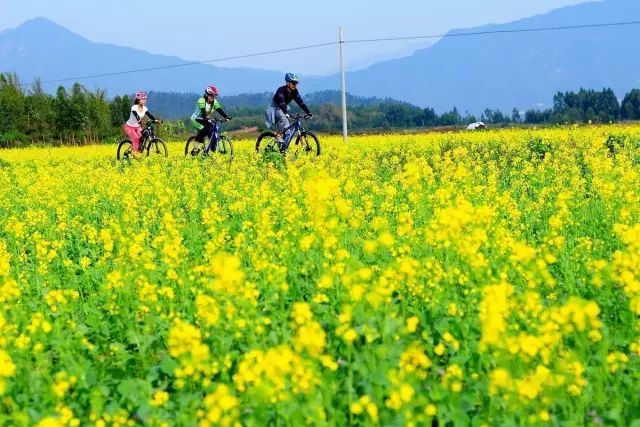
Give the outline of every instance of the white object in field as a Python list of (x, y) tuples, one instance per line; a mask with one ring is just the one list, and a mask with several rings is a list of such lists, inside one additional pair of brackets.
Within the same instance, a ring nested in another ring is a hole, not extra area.
[(472, 130), (487, 129), (487, 126), (482, 122), (474, 122), (476, 123), (469, 124), (466, 129), (468, 130)]

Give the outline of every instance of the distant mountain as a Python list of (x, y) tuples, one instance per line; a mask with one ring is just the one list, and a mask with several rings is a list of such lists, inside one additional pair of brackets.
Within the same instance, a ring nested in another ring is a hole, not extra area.
[[(640, 56), (636, 54), (640, 45), (640, 25), (543, 32), (502, 34), (444, 38), (430, 48), (418, 51), (409, 57), (378, 63), (364, 70), (348, 74), (347, 90), (355, 95), (391, 97), (423, 106), (431, 106), (442, 112), (455, 106), (460, 110), (481, 111), (486, 107), (497, 108), (509, 111), (515, 106), (521, 109), (537, 106), (551, 106), (553, 94), (559, 91), (576, 90), (582, 87), (597, 89), (610, 86), (620, 98), (631, 88), (640, 87)], [(566, 7), (541, 15), (506, 24), (452, 31), (451, 35), (469, 32), (516, 30), (520, 29), (632, 21), (640, 21), (640, 0), (604, 0)], [(306, 82), (305, 89), (311, 91), (338, 84), (338, 75)]]
[[(430, 106), (441, 112), (457, 107), (461, 111), (482, 112), (486, 107), (508, 111), (514, 108), (551, 107), (554, 92), (576, 90), (582, 87), (597, 89), (610, 86), (621, 99), (628, 90), (640, 86), (640, 56), (636, 54), (640, 45), (640, 25), (629, 25), (556, 31), (479, 35), (471, 37), (445, 37), (429, 48), (419, 50), (407, 57), (380, 62), (363, 70), (348, 73), (347, 88), (351, 94), (364, 97), (393, 98), (421, 106)], [(15, 29), (0, 33), (0, 71), (15, 71), (26, 83), (40, 76), (43, 80), (184, 64), (189, 62), (179, 58), (152, 54), (139, 50), (92, 42), (42, 18), (27, 22)], [(205, 65), (194, 65), (149, 72), (124, 74), (96, 79), (79, 79), (87, 88), (104, 87), (110, 95), (130, 93), (141, 88), (166, 92), (200, 92), (206, 83), (213, 82), (220, 86), (223, 95), (270, 92), (282, 82), (282, 73), (248, 68), (228, 68)], [(451, 35), (467, 32), (498, 31), (640, 20), (640, 0), (603, 0), (579, 4), (510, 23), (451, 31)], [(335, 74), (327, 77), (305, 77), (302, 87), (304, 93), (340, 89), (339, 75)], [(54, 91), (56, 85), (46, 85), (45, 90)]]
[[(44, 18), (37, 18), (26, 22), (17, 28), (0, 33), (0, 71), (16, 72), (23, 82), (29, 82), (39, 77), (45, 80), (100, 74), (131, 70), (171, 66), (190, 62), (176, 57), (157, 55), (135, 49), (92, 42)], [(124, 74), (96, 79), (77, 79), (88, 88), (100, 87), (108, 90), (111, 95), (131, 92), (142, 89), (164, 91), (200, 92), (205, 85), (212, 82), (218, 85), (226, 94), (237, 94), (247, 92), (260, 92), (276, 86), (283, 78), (280, 72), (269, 71), (246, 68), (227, 68), (208, 65), (193, 65), (150, 72), (141, 72), (134, 74)], [(53, 92), (59, 83), (44, 86), (46, 91)], [(74, 82), (64, 82), (65, 86)]]

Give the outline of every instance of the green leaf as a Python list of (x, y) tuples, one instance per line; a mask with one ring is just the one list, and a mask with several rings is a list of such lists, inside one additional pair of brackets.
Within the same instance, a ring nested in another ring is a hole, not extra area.
[(150, 384), (143, 380), (137, 379), (129, 379), (122, 382), (118, 385), (117, 389), (124, 399), (135, 405), (139, 405), (147, 401), (150, 397), (152, 389)]
[(163, 372), (168, 375), (172, 375), (175, 370), (178, 366), (178, 363), (173, 359), (169, 357), (165, 357), (161, 362), (159, 366), (162, 371)]

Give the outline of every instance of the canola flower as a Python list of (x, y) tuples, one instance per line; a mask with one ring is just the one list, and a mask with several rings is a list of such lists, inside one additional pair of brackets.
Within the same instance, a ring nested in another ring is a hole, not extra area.
[[(123, 164), (114, 161), (114, 146), (0, 150), (0, 424), (22, 426), (106, 426), (403, 425), (634, 425), (640, 422), (640, 130), (636, 125), (353, 137), (346, 147), (336, 136), (323, 138), (324, 155), (318, 158), (256, 156), (249, 141), (238, 141), (235, 161), (194, 161), (177, 156)], [(614, 148), (604, 145), (611, 134), (617, 136)], [(169, 153), (180, 153), (182, 144), (173, 143)]]

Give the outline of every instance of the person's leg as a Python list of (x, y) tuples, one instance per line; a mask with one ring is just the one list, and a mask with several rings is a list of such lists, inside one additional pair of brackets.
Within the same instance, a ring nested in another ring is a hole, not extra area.
[(136, 129), (135, 127), (136, 142), (134, 142), (134, 151), (136, 151), (137, 152), (140, 148), (140, 141), (142, 137), (142, 127), (137, 127)]
[(268, 107), (267, 108), (265, 112), (265, 127), (272, 130), (276, 122), (275, 114), (276, 110), (276, 109), (273, 105)]
[(276, 112), (276, 118), (277, 136), (282, 139), (286, 140), (287, 135), (285, 134), (287, 129), (290, 125), (289, 121), (286, 116), (284, 112), (279, 108)]
[(196, 141), (200, 143), (204, 143), (204, 138), (210, 136), (210, 134), (212, 129), (212, 125), (211, 124), (208, 120), (201, 118), (195, 118), (196, 121), (201, 127), (196, 136)]
[(128, 138), (131, 140), (133, 147), (134, 152), (138, 151), (141, 134), (141, 130), (138, 126), (138, 128), (132, 127), (128, 125), (124, 124), (124, 131)]

